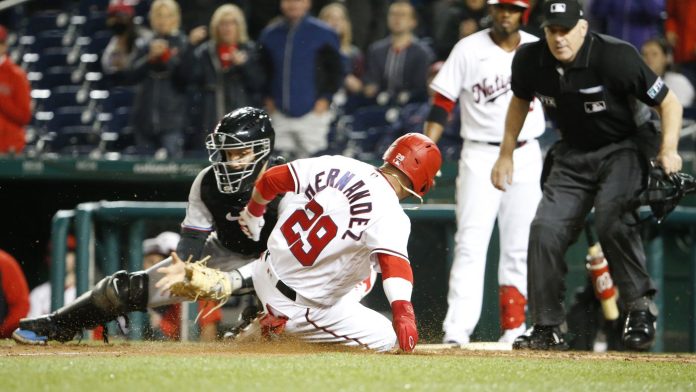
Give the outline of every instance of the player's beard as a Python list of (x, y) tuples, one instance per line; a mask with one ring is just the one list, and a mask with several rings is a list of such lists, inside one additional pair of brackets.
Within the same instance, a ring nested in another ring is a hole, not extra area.
[(500, 24), (493, 23), (492, 30), (495, 35), (501, 39), (506, 39), (513, 35), (518, 33), (520, 29), (520, 23), (513, 24), (507, 29)]

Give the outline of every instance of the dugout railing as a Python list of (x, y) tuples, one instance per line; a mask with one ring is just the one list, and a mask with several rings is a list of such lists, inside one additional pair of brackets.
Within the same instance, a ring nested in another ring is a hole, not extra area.
[[(131, 272), (142, 269), (142, 242), (145, 237), (145, 225), (147, 221), (160, 220), (181, 221), (185, 214), (186, 202), (137, 202), (123, 201), (115, 202), (104, 201), (79, 204), (74, 210), (59, 210), (53, 218), (51, 238), (53, 246), (51, 250), (51, 308), (55, 310), (63, 305), (63, 282), (65, 271), (66, 238), (72, 226), (77, 240), (76, 257), (76, 289), (78, 295), (88, 290), (95, 282), (95, 267), (98, 263), (102, 273), (110, 274), (124, 267)], [(680, 206), (660, 225), (650, 224), (651, 235), (645, 241), (649, 272), (654, 280), (658, 290), (655, 300), (660, 312), (654, 352), (664, 352), (664, 336), (666, 319), (664, 291), (665, 285), (665, 230), (676, 227), (686, 228), (691, 239), (688, 251), (688, 289), (684, 294), (688, 302), (688, 351), (696, 352), (696, 275), (696, 207), (684, 207)], [(456, 228), (454, 204), (425, 204), (416, 209), (410, 209), (411, 205), (405, 205), (407, 214), (411, 218), (414, 228), (424, 224), (436, 225), (440, 231), (445, 252), (447, 271), (451, 265), (454, 246), (454, 232)], [(136, 339), (142, 338), (143, 314), (136, 312), (129, 315), (130, 321), (129, 338)], [(195, 307), (191, 307), (185, 314), (182, 332), (184, 339), (189, 329), (195, 330), (191, 321), (195, 315)], [(412, 235), (409, 246), (432, 246), (435, 244), (422, 244)], [(429, 287), (418, 286), (415, 295)], [(100, 256), (97, 264), (95, 253), (98, 248)], [(125, 243), (127, 256), (121, 254)], [(98, 227), (100, 236), (95, 235)], [(436, 283), (446, 285), (446, 281)]]

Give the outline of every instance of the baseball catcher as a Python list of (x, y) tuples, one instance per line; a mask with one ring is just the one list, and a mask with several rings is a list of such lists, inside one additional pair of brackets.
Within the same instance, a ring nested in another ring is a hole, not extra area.
[[(236, 295), (253, 290), (250, 269), (242, 267), (257, 258), (265, 249), (265, 242), (277, 217), (277, 202), (269, 205), (266, 216), (269, 226), (260, 232), (261, 242), (249, 240), (241, 230), (237, 221), (250, 197), (256, 178), (265, 171), (273, 150), (275, 134), (267, 112), (246, 106), (224, 116), (205, 140), (211, 164), (199, 173), (192, 184), (185, 218), (181, 225), (181, 237), (176, 254), (196, 260), (207, 254), (205, 263), (220, 270), (237, 289)], [(173, 287), (174, 296), (156, 291), (154, 285), (162, 276), (159, 270), (180, 260), (174, 255), (146, 270), (134, 272), (119, 271), (102, 279), (92, 290), (85, 293), (71, 303), (50, 314), (35, 318), (21, 320), (12, 337), (18, 342), (26, 344), (45, 344), (48, 340), (69, 341), (84, 329), (90, 329), (133, 311), (144, 311), (149, 307), (157, 307), (194, 298), (178, 286)], [(218, 301), (226, 299), (221, 293), (229, 291), (211, 287), (210, 295), (198, 297)], [(199, 275), (193, 271), (202, 269), (203, 262), (191, 265), (190, 276), (198, 283)], [(206, 275), (205, 280), (213, 279)]]

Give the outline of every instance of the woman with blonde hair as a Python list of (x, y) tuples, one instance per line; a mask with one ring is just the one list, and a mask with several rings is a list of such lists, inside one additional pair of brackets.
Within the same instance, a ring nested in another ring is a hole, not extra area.
[(179, 5), (173, 0), (155, 0), (151, 5), (149, 13), (149, 21), (154, 36), (138, 45), (135, 58), (124, 72), (124, 80), (137, 86), (131, 122), (136, 142), (137, 152), (141, 154), (154, 152), (157, 158), (176, 158), (182, 155), (184, 130), (187, 119), (186, 69), (182, 65), (181, 57), (186, 50), (188, 45), (186, 36), (179, 30), (181, 18)]
[(349, 96), (357, 94), (361, 92), (363, 87), (362, 78), (364, 71), (364, 57), (362, 52), (357, 46), (353, 45), (352, 38), (352, 26), (347, 9), (343, 4), (337, 3), (330, 3), (323, 7), (319, 14), (319, 18), (327, 24), (339, 35), (340, 45), (340, 51), (344, 58), (346, 75), (343, 86)]
[[(257, 106), (261, 104), (260, 92), (264, 82), (264, 75), (258, 61), (258, 53), (255, 43), (249, 39), (245, 17), (240, 8), (232, 4), (226, 4), (217, 8), (211, 17), (208, 32), (204, 28), (196, 28), (190, 34), (192, 45), (186, 59), (193, 88), (198, 95), (197, 104), (201, 118), (193, 124), (201, 138), (212, 130), (220, 117), (236, 108), (247, 106)], [(204, 41), (208, 35), (208, 40)]]

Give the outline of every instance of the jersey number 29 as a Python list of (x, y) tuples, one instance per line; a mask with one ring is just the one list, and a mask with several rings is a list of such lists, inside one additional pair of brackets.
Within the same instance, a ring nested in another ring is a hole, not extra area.
[[(292, 253), (302, 265), (307, 266), (313, 265), (320, 253), (337, 234), (337, 226), (330, 216), (322, 216), (325, 209), (314, 199), (305, 205), (304, 210), (297, 210), (292, 214), (288, 218), (283, 224), (280, 229), (288, 244)], [(302, 240), (299, 232), (295, 231), (295, 224), (298, 224), (302, 232), (308, 232), (305, 239), (309, 245), (309, 249), (305, 251), (305, 244)], [(312, 218), (308, 216), (307, 211), (312, 212)]]

